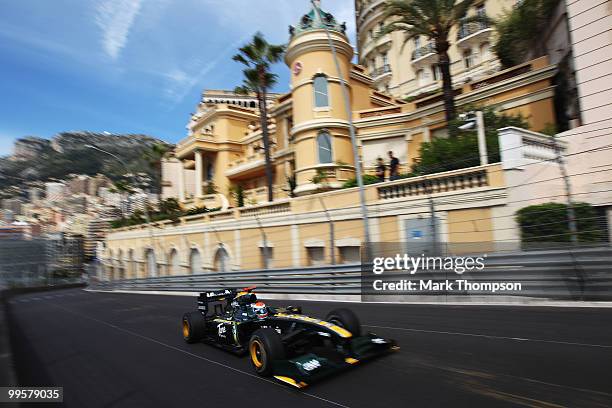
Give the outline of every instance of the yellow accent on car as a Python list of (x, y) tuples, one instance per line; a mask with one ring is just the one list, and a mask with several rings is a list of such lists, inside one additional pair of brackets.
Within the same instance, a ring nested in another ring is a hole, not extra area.
[(299, 320), (311, 323), (324, 327), (334, 332), (344, 338), (348, 338), (352, 337), (352, 333), (345, 329), (341, 327), (325, 321), (307, 316), (292, 314), (278, 313), (274, 316), (278, 317), (287, 318)]
[(298, 382), (295, 380), (291, 378), (282, 376), (273, 376), (278, 380), (294, 386), (298, 388), (303, 388), (307, 386), (307, 384), (303, 382)]
[(183, 333), (183, 337), (187, 339), (189, 336), (189, 326), (187, 321), (185, 320), (183, 320), (182, 329)]
[(258, 340), (254, 340), (251, 344), (249, 348), (250, 356), (253, 363), (257, 368), (262, 368), (263, 364), (259, 358), (258, 351), (261, 355), (263, 348), (261, 344)]
[(353, 358), (347, 357), (349, 358), (345, 358), (345, 362), (349, 364), (354, 364), (360, 361), (358, 360)]

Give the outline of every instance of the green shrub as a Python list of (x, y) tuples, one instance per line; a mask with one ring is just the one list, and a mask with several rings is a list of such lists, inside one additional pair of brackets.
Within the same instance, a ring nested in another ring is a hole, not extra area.
[[(523, 208), (516, 213), (516, 220), (520, 227), (521, 231), (521, 239), (523, 243), (530, 242), (571, 242), (571, 236), (568, 225), (567, 208), (566, 204), (552, 202), (543, 204), (530, 206)], [(574, 203), (573, 206), (575, 214), (578, 233), (578, 242), (600, 242), (604, 240), (604, 233), (599, 226), (597, 213), (593, 206), (587, 203)]]
[(244, 193), (244, 189), (242, 185), (232, 185), (229, 189), (230, 196), (235, 200), (237, 207), (243, 207), (244, 205), (244, 201), (245, 197)]
[[(420, 161), (412, 167), (412, 175), (418, 175), (430, 174), (481, 165), (478, 150), (477, 130), (462, 131), (458, 128), (465, 123), (459, 119), (455, 119), (449, 123), (448, 127), (450, 136), (446, 138), (435, 138), (430, 142), (422, 143), (420, 150)], [(465, 112), (478, 109), (482, 111), (484, 121), (489, 163), (495, 163), (500, 161), (499, 141), (497, 129), (512, 126), (528, 129), (529, 125), (523, 115), (511, 116), (497, 113), (494, 109), (486, 107), (467, 107), (461, 110)]]
[[(363, 184), (366, 185), (374, 184), (379, 182), (379, 180), (377, 176), (366, 174), (362, 176)], [(347, 181), (343, 184), (343, 188), (350, 188), (357, 187), (357, 182), (356, 178), (352, 178)]]

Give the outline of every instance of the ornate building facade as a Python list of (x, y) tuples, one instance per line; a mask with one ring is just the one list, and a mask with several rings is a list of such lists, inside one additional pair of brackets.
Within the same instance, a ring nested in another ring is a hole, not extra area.
[[(441, 88), (441, 77), (437, 63), (437, 57), (433, 44), (424, 37), (406, 42), (404, 33), (396, 32), (382, 36), (377, 35), (386, 22), (384, 12), (384, 0), (355, 0), (359, 63), (366, 67), (376, 89), (401, 98), (412, 97), (428, 92), (432, 92)], [(489, 24), (483, 23), (472, 22), (455, 27), (450, 34), (451, 47), (449, 53), (454, 84), (458, 85), (490, 75), (500, 70), (500, 64), (491, 49), (495, 39), (495, 31)], [(499, 17), (502, 13), (515, 5), (518, 0), (478, 0), (467, 15), (485, 15), (491, 18)]]
[[(285, 61), (291, 72), (291, 92), (274, 97), (269, 113), (274, 179), (274, 203), (266, 203), (265, 163), (258, 110), (247, 103), (231, 103), (230, 98), (204, 101), (190, 119), (188, 136), (177, 145), (173, 155), (164, 162), (164, 195), (178, 197), (183, 206), (221, 207), (219, 211), (180, 218), (179, 222), (162, 221), (150, 226), (136, 226), (115, 230), (107, 239), (107, 264), (115, 276), (138, 277), (213, 271), (263, 268), (265, 256), (269, 267), (298, 267), (329, 262), (332, 258), (340, 262), (359, 261), (359, 247), (363, 239), (362, 220), (356, 188), (342, 188), (355, 174), (356, 164), (372, 174), (377, 159), (392, 151), (400, 162), (400, 173), (408, 171), (419, 159), (421, 145), (435, 138), (448, 138), (441, 94), (433, 94), (408, 102), (396, 99), (380, 91), (366, 67), (352, 63), (353, 49), (342, 25), (330, 14), (311, 10), (291, 30)], [(510, 191), (518, 195), (520, 186), (512, 186), (513, 174), (530, 177), (554, 154), (550, 140), (536, 132), (555, 122), (552, 79), (557, 69), (544, 57), (511, 68), (457, 84), (457, 106), (490, 106), (506, 114), (520, 114), (528, 120), (531, 131), (512, 129), (500, 133), (501, 150), (507, 141), (531, 146), (517, 156), (502, 155), (502, 162), (421, 177), (379, 183), (365, 187), (367, 203), (370, 210), (373, 241), (413, 243), (422, 238), (426, 239), (429, 213), (428, 195), (436, 201), (436, 218), (440, 225), (437, 240), (449, 243), (518, 241), (518, 233), (509, 199)], [(354, 162), (349, 127), (341, 86), (343, 80), (349, 92), (350, 114), (355, 127), (361, 164)], [(340, 68), (338, 72), (329, 46), (328, 31), (337, 54)], [(516, 162), (535, 161), (526, 172), (518, 172)], [(243, 193), (245, 206), (239, 208), (235, 193), (238, 186)], [(330, 222), (335, 225), (335, 239), (329, 238)]]

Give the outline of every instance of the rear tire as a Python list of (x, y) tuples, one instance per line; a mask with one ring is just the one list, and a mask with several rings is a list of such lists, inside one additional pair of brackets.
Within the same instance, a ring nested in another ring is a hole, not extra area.
[(326, 321), (337, 325), (347, 330), (352, 333), (355, 338), (361, 335), (361, 325), (359, 320), (355, 313), (349, 309), (341, 308), (332, 310), (326, 317)]
[(205, 319), (201, 312), (195, 312), (185, 313), (182, 320), (182, 331), (184, 340), (188, 343), (195, 343), (200, 341), (204, 338), (205, 334), (206, 324)]
[(285, 349), (281, 339), (277, 332), (274, 329), (268, 328), (263, 329), (258, 329), (251, 337), (248, 350), (252, 365), (258, 375), (263, 376), (270, 376), (273, 372), (273, 361), (285, 359)]

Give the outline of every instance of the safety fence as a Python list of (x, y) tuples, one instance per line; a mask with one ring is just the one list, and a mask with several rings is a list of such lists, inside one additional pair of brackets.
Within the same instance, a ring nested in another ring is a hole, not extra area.
[[(446, 270), (435, 270), (419, 271), (414, 274), (404, 271), (385, 272), (385, 279), (442, 282), (446, 281), (465, 280), (472, 284), (495, 283), (520, 283), (520, 290), (494, 292), (468, 288), (460, 291), (421, 289), (408, 292), (394, 292), (394, 300), (404, 300), (409, 301), (417, 296), (431, 295), (436, 296), (495, 296), (499, 295), (557, 299), (612, 300), (612, 248), (607, 247), (530, 251), (487, 254), (484, 270), (465, 271), (461, 274)], [(171, 291), (199, 291), (256, 286), (258, 293), (320, 295), (361, 295), (363, 300), (373, 299), (382, 300), (389, 292), (374, 293), (371, 286), (378, 277), (359, 264), (347, 264), (283, 269), (237, 271), (180, 276), (165, 276), (149, 278), (96, 282), (93, 288), (103, 290)], [(470, 285), (476, 288), (483, 285)]]
[(0, 238), (0, 286), (10, 289), (17, 288), (51, 286), (79, 283), (83, 282), (83, 243), (81, 237), (66, 236), (59, 234), (43, 238), (18, 239), (14, 238)]

